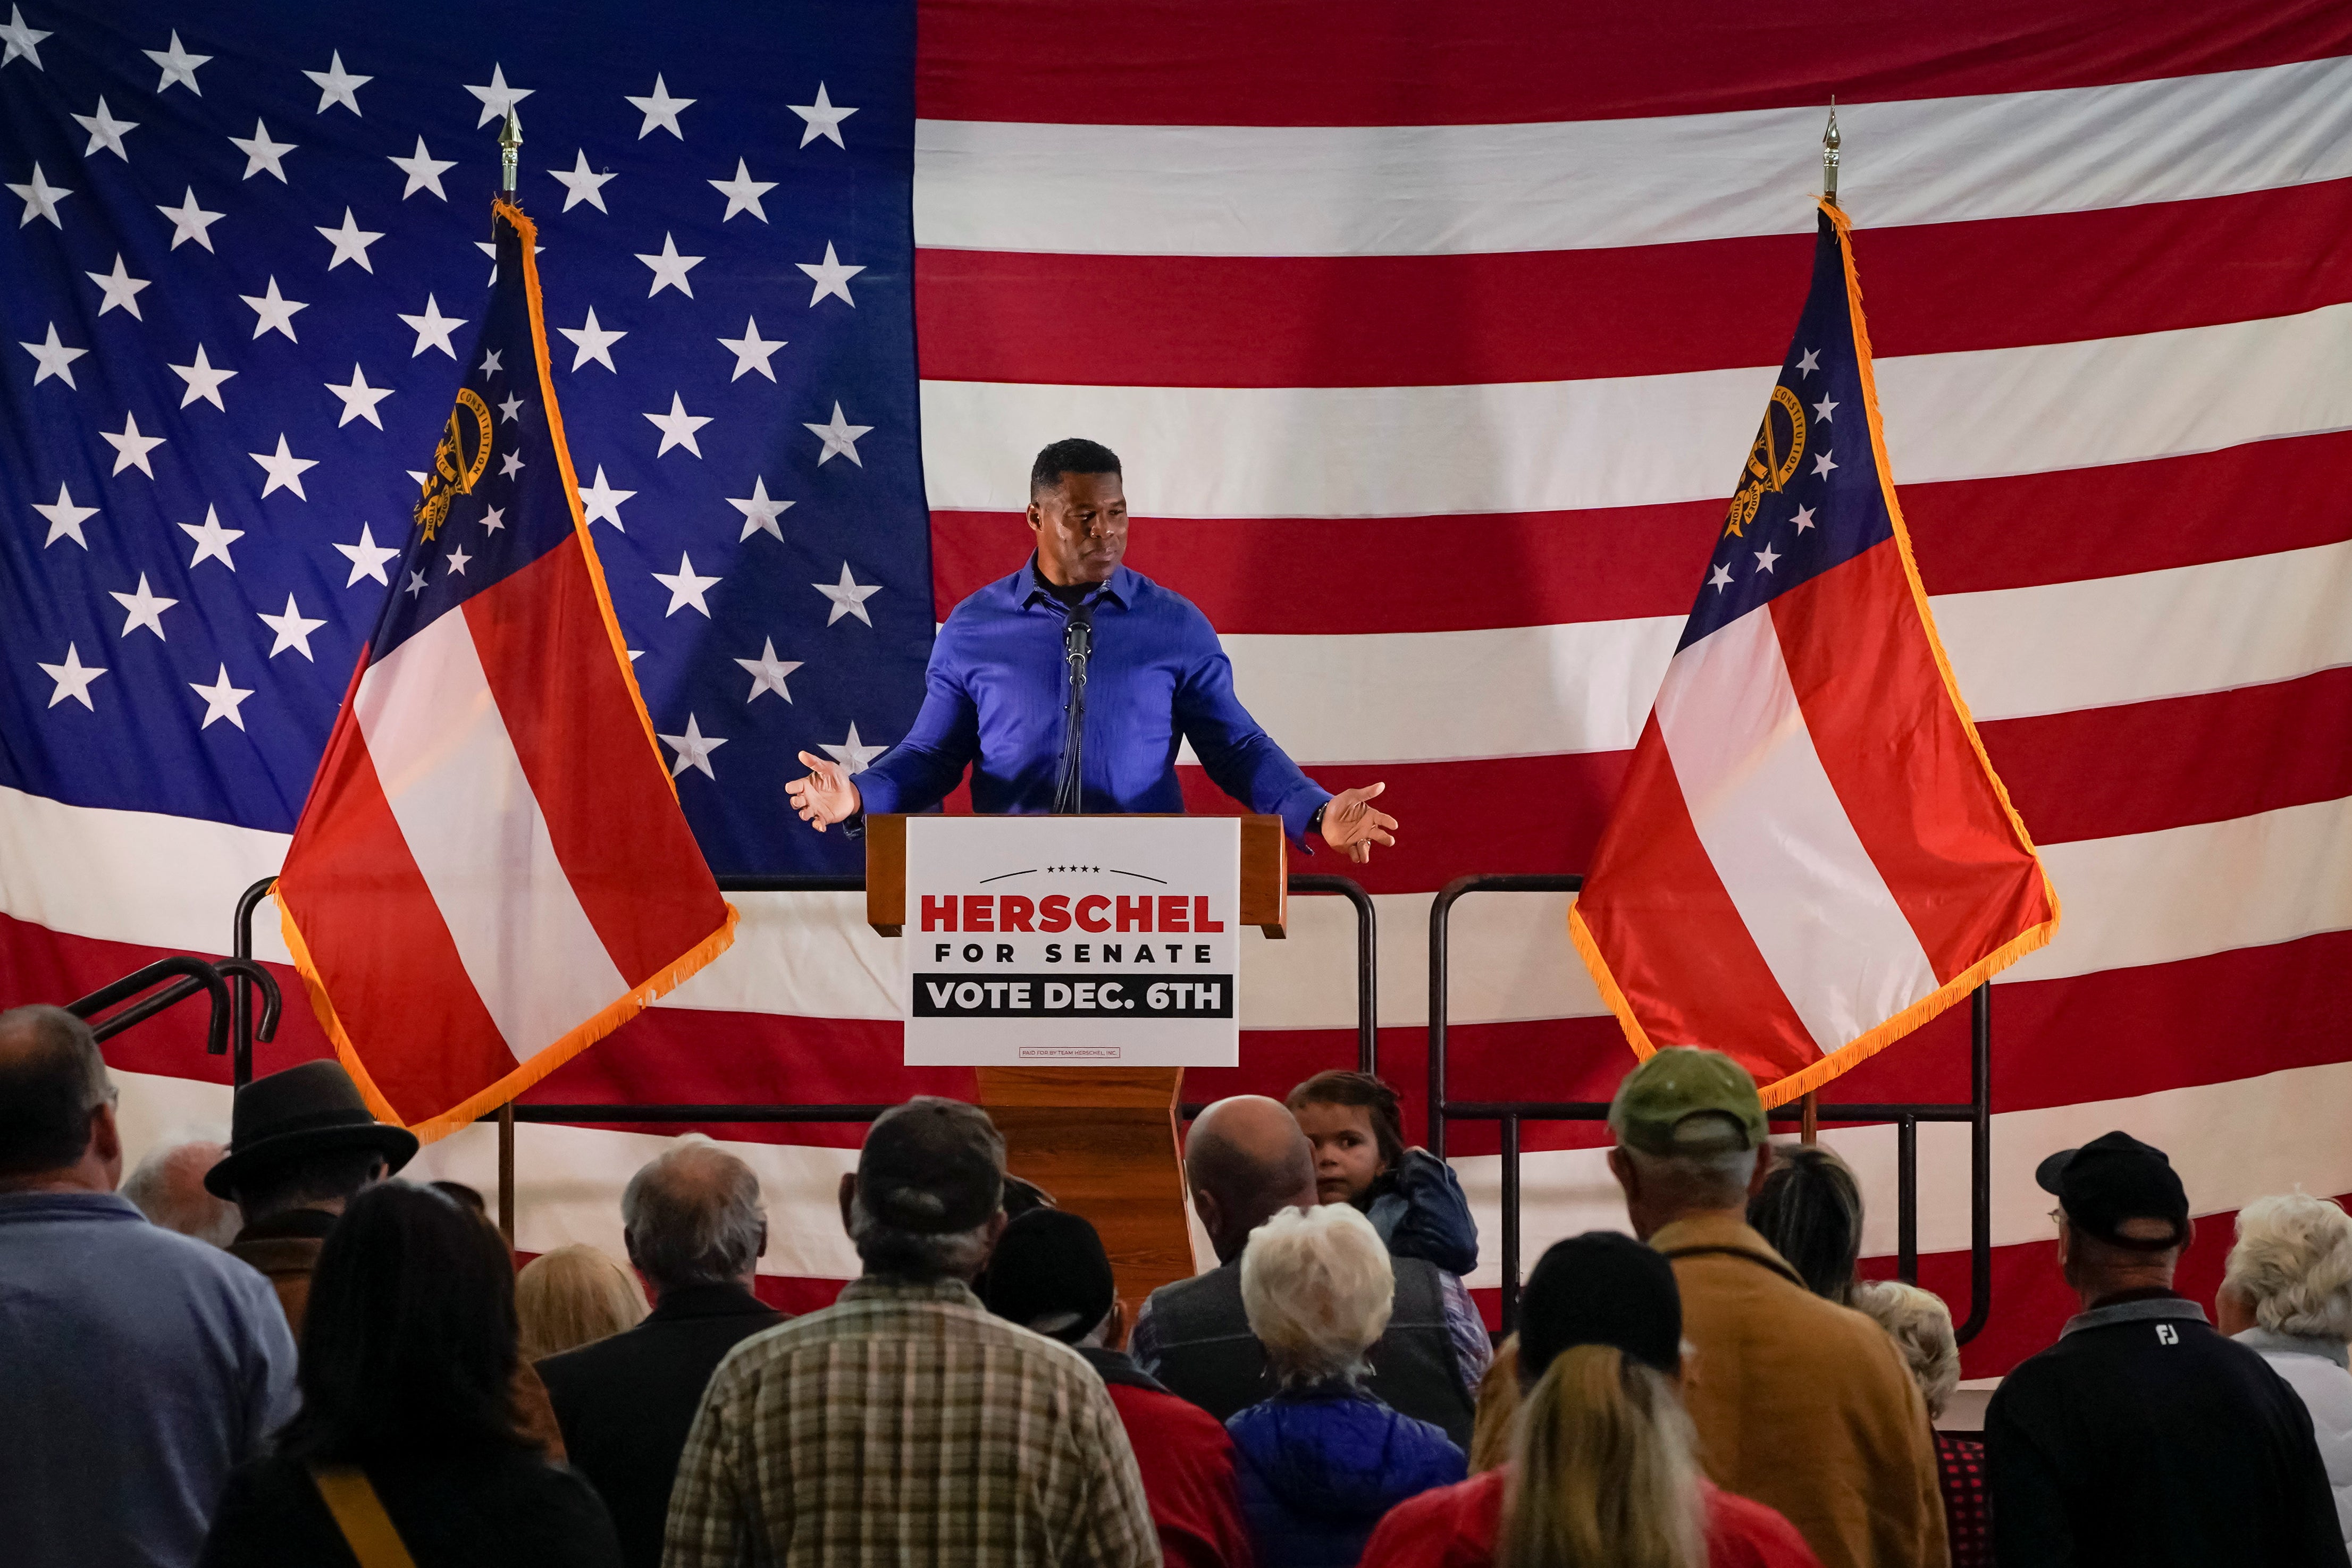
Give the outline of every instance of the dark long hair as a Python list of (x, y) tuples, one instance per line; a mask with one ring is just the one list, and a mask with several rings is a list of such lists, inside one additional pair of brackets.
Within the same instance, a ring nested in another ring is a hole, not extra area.
[(1842, 1160), (1824, 1145), (1776, 1146), (1772, 1165), (1760, 1191), (1748, 1202), (1748, 1221), (1793, 1267), (1814, 1294), (1847, 1305), (1855, 1281), (1863, 1224), (1863, 1206), (1855, 1178)]
[(518, 1428), (509, 1388), (518, 1363), (513, 1268), (502, 1240), (484, 1218), (430, 1188), (395, 1180), (379, 1183), (354, 1197), (323, 1244), (311, 1283), (299, 1364), (303, 1408), (280, 1436), (280, 1451), (304, 1461), (362, 1463), (384, 1455), (436, 1456), (529, 1446)]
[(1311, 1103), (1366, 1108), (1373, 1129), (1381, 1171), (1393, 1171), (1402, 1161), (1405, 1151), (1399, 1093), (1378, 1077), (1353, 1071), (1329, 1070), (1318, 1072), (1294, 1087), (1285, 1103), (1293, 1111)]

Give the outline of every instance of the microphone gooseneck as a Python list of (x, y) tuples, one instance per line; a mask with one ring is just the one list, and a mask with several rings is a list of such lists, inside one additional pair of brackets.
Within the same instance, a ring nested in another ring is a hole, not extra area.
[(1076, 814), (1082, 810), (1083, 742), (1087, 674), (1093, 646), (1092, 604), (1083, 601), (1069, 609), (1064, 634), (1065, 657), (1068, 671), (1065, 739), (1057, 770), (1054, 813)]

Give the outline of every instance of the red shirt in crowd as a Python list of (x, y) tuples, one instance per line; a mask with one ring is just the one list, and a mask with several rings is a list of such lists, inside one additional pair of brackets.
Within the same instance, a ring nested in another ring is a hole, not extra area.
[[(1370, 1542), (1359, 1568), (1492, 1568), (1509, 1469), (1506, 1467), (1482, 1473), (1454, 1486), (1432, 1490), (1397, 1506), (1385, 1517)], [(1702, 1477), (1699, 1482), (1706, 1512), (1706, 1542), (1709, 1568), (1821, 1568), (1818, 1560), (1789, 1521), (1765, 1505), (1718, 1490)]]
[(1936, 1433), (1941, 1490), (1945, 1505), (1952, 1568), (1989, 1568), (1992, 1562), (1986, 1461), (1982, 1443), (1957, 1437), (1940, 1430)]
[(1249, 1568), (1253, 1559), (1249, 1537), (1238, 1506), (1232, 1443), (1222, 1425), (1202, 1409), (1168, 1392), (1106, 1375), (1108, 1388), (1135, 1454), (1167, 1568)]

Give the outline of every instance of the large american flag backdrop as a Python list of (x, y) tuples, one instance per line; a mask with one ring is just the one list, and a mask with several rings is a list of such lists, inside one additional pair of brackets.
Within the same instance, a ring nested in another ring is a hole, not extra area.
[[(838, 868), (846, 847), (788, 820), (780, 789), (794, 749), (878, 756), (910, 719), (935, 618), (1023, 558), (1025, 463), (1047, 439), (1085, 433), (1121, 453), (1139, 517), (1129, 560), (1196, 601), (1223, 633), (1244, 701), (1327, 787), (1387, 779), (1403, 842), (1360, 872), (1381, 912), (1382, 1071), (1420, 1083), (1431, 895), (1465, 871), (1581, 869), (1649, 710), (1806, 287), (1823, 106), (1834, 91), (1890, 453), (1938, 624), (1989, 749), (2067, 902), (2062, 934), (1996, 985), (1996, 1311), (1968, 1370), (1990, 1375), (2051, 1338), (2064, 1311), (2033, 1161), (2116, 1125), (2171, 1149), (2204, 1220), (2189, 1274), (2216, 1278), (2231, 1211), (2262, 1192), (2352, 1187), (2352, 16), (2328, 4), (1639, 6), (1195, 0), (697, 7), (409, 6), (361, 22), (313, 6), (10, 4), (0, 54), (0, 996), (65, 999), (167, 951), (222, 952), (237, 891), (275, 870), (358, 649), (484, 302), (496, 107), (518, 106), (565, 417), (619, 613), (691, 823), (719, 873)], [(728, 956), (531, 1092), (545, 1101), (866, 1101), (971, 1089), (968, 1075), (899, 1068), (890, 951), (851, 896), (738, 896), (745, 924)], [(1455, 1092), (1480, 1097), (1601, 1097), (1632, 1059), (1565, 937), (1562, 900), (1499, 894), (1465, 901), (1454, 926)], [(1351, 1054), (1353, 936), (1344, 904), (1307, 899), (1287, 943), (1250, 946), (1243, 1068), (1192, 1075), (1187, 1096), (1284, 1087)], [(771, 1293), (808, 1305), (855, 1270), (831, 1197), (858, 1130), (724, 1128), (769, 1184)], [(657, 1129), (527, 1126), (520, 1134), (522, 1247), (617, 1239), (616, 1193)], [(134, 1145), (226, 1114), (226, 1068), (177, 1018), (110, 1042)], [(1529, 1129), (1528, 1240), (1623, 1219), (1586, 1130)], [(1836, 1092), (1869, 1100), (1965, 1098), (1964, 1009), (1856, 1070)], [(1966, 1311), (1965, 1134), (1922, 1133), (1925, 1277)], [(1830, 1132), (1866, 1180), (1874, 1268), (1895, 1246), (1891, 1130)], [(1476, 1287), (1497, 1283), (1495, 1145), (1458, 1127), (1449, 1144), (1489, 1237)], [(422, 1168), (490, 1182), (487, 1128), (436, 1145)], [(290, 1009), (263, 1071), (325, 1051), (287, 967)], [(1230, 809), (1189, 768), (1196, 808)]]

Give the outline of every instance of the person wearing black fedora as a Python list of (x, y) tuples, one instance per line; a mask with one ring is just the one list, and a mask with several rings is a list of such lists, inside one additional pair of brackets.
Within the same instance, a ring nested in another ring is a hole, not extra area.
[(2199, 1304), (2174, 1291), (2175, 1269), (2194, 1235), (2185, 1187), (2163, 1152), (2118, 1131), (2047, 1157), (2036, 1170), (2036, 1183), (2056, 1198), (2057, 1261), (2084, 1310), (2067, 1322), (2057, 1343), (2012, 1369), (1992, 1398), (1986, 1416), (1996, 1556), (2003, 1567), (2263, 1563), (2271, 1568), (2343, 1568), (2347, 1558), (2309, 1414), (2300, 1397), (2253, 1352), (2217, 1333)]
[(229, 1151), (205, 1176), (206, 1189), (237, 1204), (245, 1223), (228, 1250), (269, 1279), (297, 1338), (301, 1333), (311, 1276), (322, 1243), (350, 1198), (367, 1186), (402, 1169), (416, 1153), (420, 1143), (407, 1129), (377, 1122), (345, 1068), (338, 1061), (320, 1059), (255, 1080), (236, 1091)]

